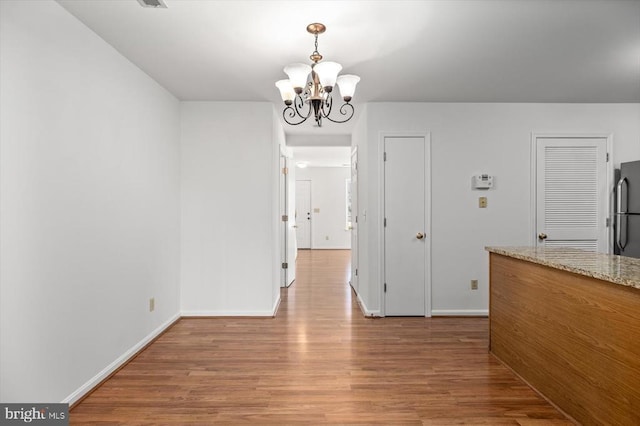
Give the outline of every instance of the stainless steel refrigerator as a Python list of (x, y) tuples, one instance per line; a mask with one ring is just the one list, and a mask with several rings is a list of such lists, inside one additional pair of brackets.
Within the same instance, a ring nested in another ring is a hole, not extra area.
[(614, 252), (622, 256), (640, 258), (640, 161), (621, 163), (619, 175), (616, 187), (615, 208), (615, 237)]

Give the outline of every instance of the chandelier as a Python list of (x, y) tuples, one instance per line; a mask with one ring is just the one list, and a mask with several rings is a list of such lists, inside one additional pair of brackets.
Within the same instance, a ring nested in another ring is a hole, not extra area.
[[(298, 125), (306, 121), (309, 117), (313, 116), (317, 126), (321, 128), (323, 118), (336, 123), (343, 123), (348, 121), (354, 116), (354, 108), (350, 102), (354, 94), (356, 85), (361, 79), (355, 75), (338, 75), (342, 68), (340, 64), (333, 62), (320, 62), (323, 57), (318, 51), (318, 35), (324, 33), (326, 29), (325, 25), (318, 23), (312, 23), (307, 26), (307, 31), (315, 36), (315, 49), (310, 57), (312, 64), (296, 63), (288, 65), (283, 70), (288, 76), (289, 80), (281, 80), (275, 83), (285, 104), (283, 115), (285, 122), (291, 125)], [(339, 87), (344, 103), (338, 110), (341, 116), (330, 117), (333, 106), (333, 90), (336, 83)]]

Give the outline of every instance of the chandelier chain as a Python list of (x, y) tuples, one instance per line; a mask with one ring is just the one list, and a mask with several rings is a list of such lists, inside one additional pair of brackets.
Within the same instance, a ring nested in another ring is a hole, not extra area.
[(319, 55), (318, 48), (318, 33), (315, 33), (315, 49), (312, 55)]

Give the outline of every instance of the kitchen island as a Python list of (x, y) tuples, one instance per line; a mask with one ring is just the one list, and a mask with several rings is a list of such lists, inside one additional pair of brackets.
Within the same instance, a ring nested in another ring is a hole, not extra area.
[(640, 425), (640, 260), (567, 248), (488, 247), (490, 261), (490, 351), (545, 397), (579, 423), (586, 425), (597, 424)]

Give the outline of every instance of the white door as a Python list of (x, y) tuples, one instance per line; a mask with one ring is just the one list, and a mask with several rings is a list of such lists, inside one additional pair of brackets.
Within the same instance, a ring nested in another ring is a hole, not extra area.
[(535, 239), (538, 246), (555, 247), (569, 247), (601, 252), (608, 252), (608, 234), (606, 225), (608, 216), (607, 149), (607, 139), (603, 137), (536, 137), (536, 198)]
[(349, 224), (351, 231), (351, 284), (355, 291), (358, 292), (358, 167), (357, 150), (354, 150), (351, 156), (350, 198), (348, 201), (349, 215), (351, 220)]
[(281, 187), (281, 225), (282, 235), (284, 240), (282, 246), (282, 286), (287, 287), (295, 280), (296, 272), (296, 254), (297, 249), (296, 244), (295, 205), (295, 168), (290, 168), (289, 164), (292, 160), (281, 154), (281, 177), (280, 181)]
[(282, 248), (281, 257), (282, 261), (281, 268), (281, 287), (287, 287), (295, 280), (296, 272), (295, 264), (296, 262), (296, 251), (295, 200), (295, 168), (289, 168), (290, 159), (281, 153), (280, 160), (281, 171), (280, 180), (280, 200), (281, 224)]
[(427, 243), (429, 238), (426, 215), (426, 177), (427, 169), (425, 137), (385, 137), (384, 142), (384, 296), (384, 310), (386, 316), (423, 316), (428, 313), (425, 300)]
[(283, 267), (288, 263), (288, 248), (290, 229), (288, 225), (289, 221), (284, 221), (288, 211), (288, 196), (287, 173), (287, 158), (282, 153), (280, 156), (280, 172), (281, 170), (279, 186), (280, 190), (279, 195), (279, 210), (281, 215), (280, 230), (280, 235), (282, 236), (281, 253), (282, 268), (281, 271), (281, 287), (287, 286), (288, 280), (287, 268)]
[(296, 180), (296, 212), (295, 216), (297, 228), (297, 249), (311, 249), (311, 224), (312, 220), (311, 203), (311, 180)]
[[(287, 206), (288, 224), (287, 259), (288, 266), (287, 273), (287, 278), (286, 285), (289, 286), (295, 280), (296, 276), (297, 241), (297, 228), (295, 216), (296, 206), (296, 200), (295, 193), (296, 189), (295, 172), (295, 167), (288, 167), (288, 171), (286, 176), (287, 186)], [(293, 164), (292, 159), (288, 159), (288, 164)]]

